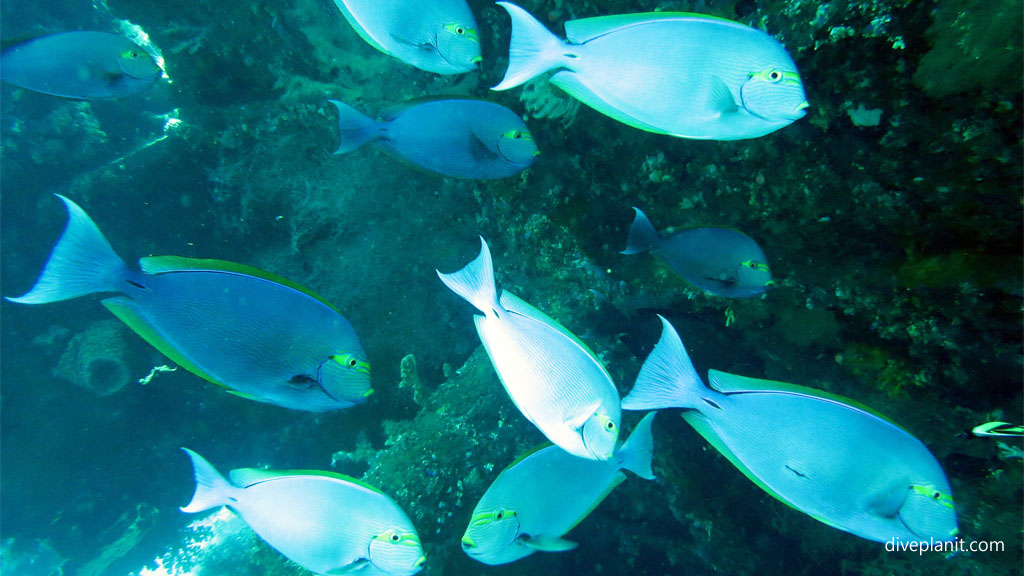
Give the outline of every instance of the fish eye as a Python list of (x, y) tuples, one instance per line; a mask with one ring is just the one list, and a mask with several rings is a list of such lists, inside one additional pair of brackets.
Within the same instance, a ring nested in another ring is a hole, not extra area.
[(773, 69), (768, 74), (768, 79), (773, 82), (777, 82), (781, 80), (783, 75), (779, 70)]
[(515, 133), (514, 131), (513, 138), (516, 139), (522, 139), (522, 133), (517, 131)]
[(351, 367), (356, 367), (358, 363), (356, 359), (355, 360), (354, 358), (349, 360), (348, 365)]
[(389, 539), (393, 542), (397, 542), (402, 538), (396, 533), (392, 533)]
[(616, 426), (614, 422), (610, 420), (606, 423), (605, 428), (610, 431), (614, 430)]
[(941, 497), (941, 493), (937, 491), (936, 491), (932, 494), (932, 498), (935, 500), (939, 500)]
[(455, 30), (456, 34), (461, 35), (463, 35), (465, 31), (463, 27), (459, 26), (455, 28)]
[(499, 511), (496, 515), (495, 519), (499, 520), (503, 519), (504, 515), (504, 513), (503, 511)]

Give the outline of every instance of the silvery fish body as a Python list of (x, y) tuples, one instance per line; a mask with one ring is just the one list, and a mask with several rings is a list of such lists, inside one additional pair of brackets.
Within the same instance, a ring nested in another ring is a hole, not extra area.
[(695, 286), (715, 295), (734, 298), (746, 298), (762, 294), (774, 283), (763, 251), (755, 241), (741, 232), (730, 228), (706, 227), (688, 229), (667, 237), (660, 236), (644, 213), (635, 207), (636, 216), (630, 229), (627, 246), (622, 254), (635, 254), (651, 250), (656, 252), (680, 275)]
[(447, 286), (475, 306), (483, 315), (474, 315), (477, 332), (505, 389), (521, 412), (552, 442), (568, 452), (582, 458), (606, 460), (612, 457), (618, 435), (620, 416), (620, 399), (610, 376), (596, 355), (576, 337), (552, 319), (517, 297), (505, 291), (498, 296), (495, 286), (490, 250), (481, 237), (481, 254), (463, 269), (450, 274), (437, 273)]
[(153, 346), (185, 369), (242, 397), (293, 409), (317, 412), (345, 408), (364, 402), (371, 391), (368, 359), (351, 324), (330, 305), (304, 287), (258, 269), (229, 262), (168, 256), (141, 258), (141, 271), (128, 269), (87, 214), (72, 201), (59, 195), (69, 213), (68, 225), (35, 285), (28, 293), (11, 301), (29, 304), (54, 302), (93, 293), (115, 292), (120, 294), (102, 301), (107, 308)]
[(469, 525), (462, 539), (463, 550), (473, 559), (492, 565), (512, 562), (540, 550), (552, 552), (569, 550), (576, 547), (575, 543), (561, 538), (600, 504), (606, 496), (627, 477), (622, 471), (628, 469), (644, 479), (654, 479), (651, 469), (653, 442), (651, 427), (654, 413), (650, 413), (640, 421), (628, 440), (616, 450), (613, 459), (601, 461), (578, 458), (555, 446), (537, 449), (516, 460), (497, 477), (476, 505)]
[(112, 99), (133, 95), (149, 89), (162, 75), (162, 70), (147, 52), (126, 38), (115, 34), (89, 31), (79, 31), (55, 34), (28, 41), (9, 48), (0, 55), (0, 78), (9, 83), (38, 92), (74, 99)]
[(227, 505), (262, 539), (292, 561), (317, 574), (342, 574), (355, 573), (368, 576), (409, 576), (420, 571), (425, 559), (419, 537), (411, 521), (392, 499), (375, 488), (354, 479), (330, 472), (312, 471), (277, 471), (258, 469), (232, 470), (229, 481), (199, 454), (185, 448), (193, 464), (197, 488), (191, 502), (180, 510), (189, 514)]
[(775, 498), (835, 528), (875, 541), (950, 541), (958, 535), (957, 518), (950, 485), (939, 463), (923, 444), (907, 432), (871, 410), (842, 397), (786, 383), (742, 377), (713, 370), (709, 372), (712, 388), (703, 386), (674, 328), (662, 317), (663, 335), (639, 373), (635, 387), (623, 401), (624, 410), (643, 410), (676, 407), (684, 408), (683, 418), (750, 479)]
[(539, 153), (531, 133), (519, 115), (500, 105), (485, 101), (466, 99), (446, 99), (401, 105), (381, 112), (382, 121), (376, 121), (340, 101), (330, 100), (339, 111), (339, 145), (334, 154), (346, 153), (371, 142), (387, 153), (438, 174), (465, 179), (495, 179), (515, 175), (531, 165)]
[(635, 128), (684, 138), (726, 140), (753, 138), (773, 132), (804, 116), (808, 105), (796, 66), (784, 48), (764, 32), (727, 20), (695, 14), (670, 12), (620, 15), (573, 20), (565, 23), (567, 41), (562, 41), (522, 8), (508, 2), (497, 2), (510, 13), (513, 27), (508, 70), (496, 90), (509, 89), (549, 70), (555, 70), (549, 81), (595, 110)]
[(333, 0), (355, 30), (367, 43), (385, 53), (423, 70), (440, 74), (457, 74), (473, 70), (481, 60), (476, 20), (465, 0), (432, 0), (428, 2), (413, 0)]

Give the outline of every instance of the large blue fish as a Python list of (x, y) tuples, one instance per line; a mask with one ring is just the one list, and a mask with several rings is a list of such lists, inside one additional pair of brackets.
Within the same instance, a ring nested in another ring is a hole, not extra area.
[(357, 33), (373, 47), (420, 69), (441, 74), (457, 74), (472, 70), (482, 61), (476, 20), (465, 0), (432, 0), (425, 2), (414, 0), (333, 0)]
[(654, 250), (681, 276), (696, 286), (715, 295), (736, 298), (744, 298), (758, 295), (774, 284), (764, 253), (755, 241), (741, 232), (730, 228), (708, 227), (687, 229), (666, 238), (661, 237), (645, 214), (639, 209), (634, 207), (636, 214), (630, 229), (627, 246), (622, 254), (634, 254)]
[(560, 40), (525, 10), (509, 2), (498, 2), (513, 18), (508, 70), (496, 91), (515, 87), (549, 70), (557, 70), (548, 80), (591, 108), (630, 126), (652, 132), (693, 139), (733, 140), (759, 137), (779, 129), (806, 115), (807, 101), (795, 63), (783, 47), (766, 33), (728, 20), (695, 14), (666, 12), (607, 16), (568, 21), (564, 24), (568, 41)]
[(0, 57), (0, 79), (26, 89), (62, 97), (78, 99), (112, 99), (133, 95), (149, 89), (162, 75), (162, 70), (147, 52), (126, 38), (115, 34), (89, 31), (60, 33), (31, 40), (5, 50)]
[(58, 194), (68, 209), (69, 222), (34, 287), (25, 295), (7, 300), (29, 304), (55, 302), (93, 293), (114, 292), (121, 294), (101, 301), (111, 312), (174, 362), (206, 380), (223, 386), (240, 396), (293, 409), (317, 412), (349, 407), (362, 402), (372, 392), (368, 359), (351, 324), (327, 303), (307, 289), (285, 279), (251, 267), (222, 261), (168, 256), (140, 258), (141, 271), (129, 269), (89, 217), (77, 204)]
[(382, 121), (377, 121), (339, 101), (331, 100), (339, 112), (339, 145), (334, 154), (346, 153), (372, 142), (386, 152), (435, 173), (465, 179), (495, 179), (515, 175), (531, 165), (539, 152), (531, 134), (522, 119), (508, 108), (490, 102), (467, 99), (453, 99), (404, 104), (387, 109), (381, 113)]
[(184, 447), (193, 464), (196, 486), (193, 500), (181, 511), (194, 514), (215, 507), (227, 506), (252, 528), (265, 542), (299, 565), (317, 574), (376, 576), (411, 576), (421, 570), (425, 557), (419, 537), (411, 521), (393, 500), (376, 488), (349, 477), (324, 471), (276, 471), (260, 469), (235, 469), (225, 478), (199, 454)]
[(951, 541), (958, 535), (957, 518), (950, 485), (938, 461), (919, 440), (877, 413), (850, 400), (824, 392), (780, 382), (738, 376), (714, 370), (709, 371), (710, 388), (705, 386), (696, 372), (675, 329), (662, 317), (663, 335), (643, 365), (632, 392), (621, 402), (624, 410), (644, 410), (677, 407), (685, 409), (682, 417), (745, 475), (773, 497), (833, 527), (873, 541)]

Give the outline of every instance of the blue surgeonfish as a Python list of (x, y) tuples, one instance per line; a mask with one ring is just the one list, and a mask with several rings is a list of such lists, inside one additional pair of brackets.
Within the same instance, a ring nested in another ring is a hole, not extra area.
[(34, 287), (27, 293), (10, 301), (28, 304), (50, 303), (94, 293), (119, 293), (102, 301), (103, 305), (159, 351), (187, 370), (240, 396), (288, 408), (317, 412), (345, 408), (362, 403), (371, 392), (369, 361), (352, 326), (339, 312), (311, 291), (291, 281), (252, 267), (218, 260), (165, 256), (141, 258), (139, 271), (128, 268), (84, 210), (66, 197), (58, 195), (68, 209), (69, 221)]
[(958, 535), (957, 518), (949, 482), (935, 457), (916, 437), (868, 408), (833, 394), (785, 383), (738, 376), (710, 369), (710, 387), (705, 386), (697, 374), (675, 329), (662, 317), (663, 335), (643, 365), (633, 389), (623, 401), (623, 409), (642, 410), (682, 407), (684, 419), (752, 481), (775, 498), (835, 528), (875, 541), (951, 541)]
[(508, 70), (495, 90), (513, 88), (549, 70), (555, 70), (549, 81), (590, 107), (629, 126), (656, 133), (695, 139), (734, 140), (759, 137), (782, 128), (805, 115), (808, 104), (797, 68), (786, 50), (768, 34), (732, 21), (697, 14), (665, 12), (616, 15), (566, 21), (566, 42), (557, 37), (526, 11), (510, 2), (498, 2), (513, 18)]
[(0, 58), (0, 79), (23, 88), (52, 95), (77, 99), (113, 99), (133, 95), (149, 89), (162, 75), (162, 71), (150, 54), (125, 37), (110, 33), (90, 31), (77, 31), (60, 33), (39, 38), (16, 45), (4, 51)]
[(622, 254), (635, 254), (652, 250), (659, 254), (678, 274), (699, 288), (715, 295), (734, 298), (745, 298), (758, 295), (774, 284), (764, 253), (757, 243), (748, 236), (734, 229), (717, 227), (706, 227), (687, 229), (666, 238), (661, 237), (645, 214), (634, 206), (635, 218), (630, 228), (627, 246)]
[(619, 430), (620, 414), (620, 398), (608, 372), (598, 358), (583, 342), (554, 320), (504, 289), (499, 296), (496, 290), (490, 250), (481, 237), (481, 251), (477, 258), (455, 273), (438, 275), (449, 288), (475, 306), (483, 315), (473, 315), (477, 332), (505, 389), (518, 408), (549, 440), (569, 453), (582, 458), (605, 460), (612, 458)]
[(457, 74), (473, 70), (482, 60), (476, 22), (466, 0), (433, 0), (426, 2), (415, 0), (333, 0), (357, 33), (373, 47), (419, 69), (440, 74)]
[(420, 571), (425, 558), (419, 537), (410, 519), (392, 499), (377, 489), (358, 480), (330, 472), (316, 471), (276, 471), (260, 469), (235, 469), (226, 479), (207, 461), (194, 451), (183, 448), (193, 462), (196, 490), (190, 503), (180, 510), (190, 514), (227, 505), (265, 542), (302, 567), (315, 573), (328, 575), (357, 574), (364, 576), (408, 576)]
[(556, 552), (574, 549), (578, 544), (561, 538), (593, 511), (626, 477), (622, 470), (628, 470), (645, 479), (652, 479), (651, 458), (653, 447), (651, 424), (654, 416), (653, 412), (643, 418), (625, 443), (617, 449), (611, 461), (597, 461), (578, 458), (552, 445), (533, 450), (515, 461), (496, 478), (477, 504), (462, 540), (462, 548), (471, 558), (490, 565), (509, 563), (538, 551)]
[(378, 121), (337, 100), (331, 100), (339, 112), (339, 145), (334, 154), (341, 154), (354, 150), (370, 142), (391, 155), (438, 174), (465, 179), (495, 179), (515, 175), (531, 165), (539, 153), (532, 136), (522, 119), (508, 108), (490, 102), (467, 99), (449, 99), (403, 104), (382, 111)]

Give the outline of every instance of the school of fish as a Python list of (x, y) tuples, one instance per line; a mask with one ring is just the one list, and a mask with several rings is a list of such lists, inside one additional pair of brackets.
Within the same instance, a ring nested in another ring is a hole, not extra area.
[[(708, 387), (696, 372), (674, 327), (662, 318), (663, 335), (643, 365), (631, 392), (622, 400), (600, 357), (557, 321), (515, 295), (497, 289), (490, 249), (482, 237), (479, 255), (459, 271), (438, 274), (441, 282), (479, 311), (473, 318), (480, 340), (513, 405), (554, 445), (539, 446), (505, 467), (477, 503), (460, 543), (467, 556), (487, 565), (507, 564), (538, 551), (563, 552), (577, 546), (565, 537), (630, 473), (652, 480), (653, 411), (621, 442), (621, 410), (682, 409), (685, 420), (759, 488), (795, 509), (840, 530), (874, 541), (945, 541), (958, 537), (957, 518), (950, 484), (934, 455), (908, 431), (852, 400), (802, 386), (710, 371)], [(61, 195), (69, 220), (34, 287), (12, 302), (37, 305), (103, 292), (105, 307), (172, 362), (238, 396), (295, 410), (321, 412), (364, 404), (372, 392), (369, 361), (354, 328), (341, 313), (309, 289), (269, 272), (226, 261), (165, 256), (141, 258), (138, 269), (127, 266), (79, 204)], [(512, 20), (507, 72), (494, 90), (508, 90), (550, 71), (547, 81), (596, 111), (633, 128), (681, 138), (731, 140), (762, 137), (803, 117), (809, 107), (797, 66), (784, 47), (765, 32), (713, 16), (666, 12), (611, 15), (567, 21), (563, 41), (519, 5), (498, 1)], [(227, 479), (196, 452), (183, 448), (193, 464), (196, 490), (184, 513), (228, 506), (278, 552), (316, 574), (410, 575), (427, 562), (416, 528), (398, 505), (383, 492), (356, 479), (321, 471), (233, 470)], [(337, 99), (339, 155), (371, 145), (404, 162), (443, 176), (466, 179), (509, 178), (528, 168), (541, 153), (520, 114), (492, 102), (462, 98), (438, 98), (401, 103), (371, 116)], [(124, 37), (106, 32), (62, 32), (26, 42), (3, 51), (0, 79), (28, 90), (74, 99), (118, 99), (141, 93), (155, 86), (162, 72), (153, 55)], [(481, 67), (480, 30), (466, 0), (334, 0), (342, 16), (368, 45), (409, 65), (435, 74), (463, 74)], [(662, 236), (638, 207), (623, 254), (654, 251), (692, 285), (721, 298), (754, 298), (774, 285), (765, 254), (753, 239), (732, 228), (704, 226)]]

